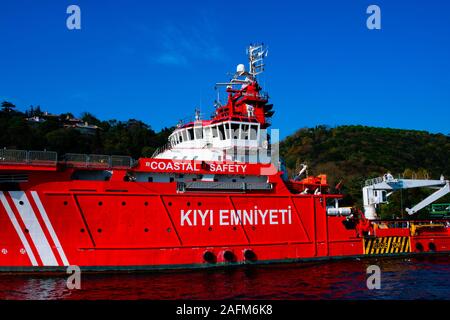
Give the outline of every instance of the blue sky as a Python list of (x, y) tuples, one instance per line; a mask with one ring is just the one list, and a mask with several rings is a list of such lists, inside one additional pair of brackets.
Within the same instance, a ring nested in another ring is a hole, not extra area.
[[(114, 1), (74, 0), (32, 1), (17, 0), (0, 2), (0, 100), (9, 100), (23, 110), (33, 103), (52, 113), (71, 112), (77, 115), (87, 110), (102, 119), (141, 119), (156, 129), (174, 125), (180, 119), (193, 115), (195, 106), (208, 116), (213, 112), (214, 84), (229, 79), (228, 72), (234, 72), (238, 63), (246, 63), (245, 48), (251, 42), (265, 42), (269, 47), (269, 54), (261, 83), (269, 93), (276, 110), (272, 125), (284, 136), (303, 126), (352, 124), (425, 130), (450, 134), (450, 2), (445, 0), (409, 1), (392, 0), (304, 1), (156, 1), (118, 0)], [(371, 3), (381, 7), (382, 30), (367, 30), (366, 25), (366, 9)], [(66, 25), (66, 7), (75, 3), (81, 7), (81, 30), (67, 30)]]

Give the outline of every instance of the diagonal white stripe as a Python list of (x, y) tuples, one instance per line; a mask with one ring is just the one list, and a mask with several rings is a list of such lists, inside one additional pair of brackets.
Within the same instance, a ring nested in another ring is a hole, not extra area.
[(69, 263), (67, 259), (63, 249), (56, 234), (50, 221), (43, 205), (36, 191), (31, 191), (31, 194), (41, 215), (53, 241), (57, 248), (57, 250), (65, 266), (69, 266)]
[(24, 247), (33, 266), (38, 266), (38, 263), (26, 238), (13, 212), (3, 192), (1, 190), (0, 193), (0, 199), (13, 225)]
[(58, 263), (54, 254), (36, 216), (26, 195), (24, 191), (10, 191), (9, 193), (26, 227), (29, 231), (30, 236), (35, 246), (42, 261), (44, 266), (58, 266)]

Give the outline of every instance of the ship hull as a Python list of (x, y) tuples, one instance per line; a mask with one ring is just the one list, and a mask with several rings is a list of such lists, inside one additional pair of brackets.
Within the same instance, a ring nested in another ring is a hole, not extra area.
[(252, 264), (280, 263), (319, 260), (396, 255), (445, 253), (450, 251), (450, 236), (448, 228), (423, 232), (416, 236), (412, 236), (409, 228), (394, 228), (379, 231), (378, 236), (360, 237), (355, 230), (344, 226), (345, 217), (326, 215), (327, 195), (302, 195), (249, 193), (211, 193), (205, 192), (177, 193), (173, 184), (164, 183), (78, 182), (52, 182), (35, 185), (15, 191), (1, 191), (0, 196), (0, 270), (19, 272), (62, 272), (71, 264), (87, 271), (126, 271), (198, 268), (211, 268)]

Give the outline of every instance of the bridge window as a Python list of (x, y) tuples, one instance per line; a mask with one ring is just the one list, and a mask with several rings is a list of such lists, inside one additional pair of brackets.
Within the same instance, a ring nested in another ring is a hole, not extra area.
[(258, 126), (256, 125), (251, 125), (250, 128), (250, 140), (256, 140), (257, 138)]
[(233, 139), (239, 139), (240, 131), (240, 125), (236, 123), (232, 123), (231, 126), (231, 135)]
[(212, 128), (212, 134), (213, 138), (217, 138), (218, 137), (218, 133), (217, 128), (218, 127), (214, 126)]
[(189, 136), (188, 140), (194, 140), (194, 133), (193, 128), (189, 128), (188, 130), (187, 128), (188, 134), (188, 138)]
[(220, 140), (225, 140), (225, 131), (223, 123), (222, 125), (219, 125), (218, 128), (219, 132), (219, 136)]
[(249, 139), (249, 125), (245, 124), (243, 124), (242, 127), (242, 139), (247, 140)]
[(186, 130), (183, 130), (182, 133), (182, 141), (188, 141), (187, 134)]
[(211, 137), (211, 127), (204, 127), (204, 137)]
[(203, 139), (203, 128), (201, 127), (195, 127), (194, 132), (195, 130), (195, 139)]
[(231, 136), (230, 131), (230, 123), (226, 123), (224, 124), (225, 130), (225, 135), (226, 139), (230, 139)]

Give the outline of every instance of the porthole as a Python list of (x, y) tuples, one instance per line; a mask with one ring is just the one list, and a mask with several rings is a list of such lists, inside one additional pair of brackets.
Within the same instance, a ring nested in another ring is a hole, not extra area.
[(250, 249), (246, 249), (244, 252), (244, 256), (245, 260), (249, 261), (253, 261), (256, 260), (256, 254)]
[(104, 204), (100, 201), (99, 203), (98, 201), (98, 205), (101, 206)]
[(210, 251), (206, 251), (205, 253), (204, 251), (203, 258), (204, 260), (209, 263), (214, 263), (216, 259), (215, 255)]
[(429, 251), (433, 252), (436, 251), (436, 247), (435, 243), (431, 242), (428, 244)]
[(416, 243), (416, 244), (415, 246), (417, 251), (422, 252), (423, 252), (424, 248), (422, 244), (420, 243)]
[(102, 231), (102, 229), (100, 227), (97, 231), (99, 232), (97, 233), (101, 233)]
[(24, 205), (24, 202), (23, 201), (19, 201), (20, 206), (21, 205)]
[(235, 256), (233, 252), (229, 250), (225, 250), (227, 251), (224, 251), (223, 256), (224, 260), (228, 262), (233, 262), (235, 260)]

